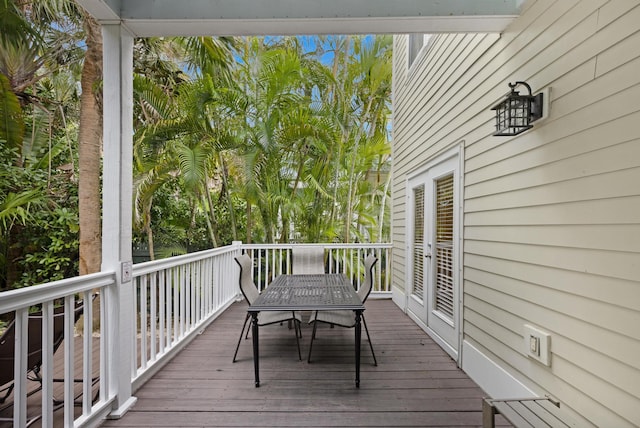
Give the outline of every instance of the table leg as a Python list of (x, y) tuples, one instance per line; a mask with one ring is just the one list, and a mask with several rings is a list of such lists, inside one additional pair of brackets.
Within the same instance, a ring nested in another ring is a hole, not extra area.
[(254, 365), (255, 377), (255, 387), (260, 387), (259, 372), (259, 340), (258, 316), (258, 312), (251, 312), (252, 320), (252, 330), (253, 352)]
[(360, 382), (360, 359), (361, 337), (361, 322), (362, 310), (356, 310), (355, 313), (355, 357), (356, 379), (356, 387), (359, 388)]

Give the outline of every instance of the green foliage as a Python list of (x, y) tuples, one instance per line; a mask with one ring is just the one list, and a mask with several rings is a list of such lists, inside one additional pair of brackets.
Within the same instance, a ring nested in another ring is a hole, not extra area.
[(46, 169), (16, 166), (16, 161), (19, 157), (16, 149), (10, 149), (4, 141), (0, 139), (0, 289), (9, 289), (77, 275), (78, 253), (77, 187), (65, 172), (57, 172), (50, 175)]
[[(387, 36), (368, 37), (348, 36), (319, 39), (315, 52), (305, 52), (298, 37), (246, 38), (237, 40), (201, 38), (179, 39), (193, 77), (178, 83), (169, 90), (148, 77), (134, 79), (137, 110), (148, 112), (141, 120), (135, 137), (136, 193), (136, 216), (140, 241), (146, 235), (158, 248), (189, 247), (195, 240), (187, 237), (196, 229), (203, 245), (223, 245), (235, 239), (257, 242), (295, 241), (310, 242), (335, 241), (343, 242), (385, 240), (389, 239), (389, 180), (390, 160), (391, 38)], [(161, 195), (168, 181), (174, 179), (175, 196), (183, 199), (191, 216), (178, 223), (169, 221), (178, 206), (169, 207)], [(333, 64), (321, 61), (329, 51), (334, 56)], [(148, 214), (157, 212), (160, 207), (164, 215)]]
[[(385, 241), (389, 238), (390, 102), (391, 92), (391, 45), (389, 37), (320, 37), (315, 52), (306, 52), (298, 37), (140, 39), (134, 45), (134, 245), (142, 250), (148, 246), (157, 258), (229, 244), (234, 240), (261, 242)], [(0, 66), (9, 58), (21, 59), (18, 75), (23, 76), (19, 98), (6, 77), (0, 76), (0, 144), (0, 289), (30, 285), (76, 275), (78, 267), (77, 151), (79, 46), (72, 41), (78, 34), (63, 31), (71, 22), (50, 23), (60, 14), (44, 14), (45, 19), (31, 25), (45, 35), (51, 49), (43, 52), (36, 36), (27, 37), (0, 48)], [(332, 62), (322, 61), (331, 52)], [(33, 9), (38, 16), (46, 11)]]
[(58, 207), (51, 210), (45, 210), (38, 212), (35, 216), (35, 222), (24, 233), (30, 237), (26, 242), (27, 248), (26, 256), (19, 263), (22, 269), (22, 275), (17, 286), (22, 287), (70, 277), (77, 275), (78, 267), (79, 231), (77, 210), (70, 209), (65, 207)]
[(24, 130), (24, 124), (22, 114), (22, 110), (18, 98), (12, 90), (8, 78), (4, 74), (0, 73), (0, 138), (4, 139), (11, 147), (19, 148), (23, 140)]

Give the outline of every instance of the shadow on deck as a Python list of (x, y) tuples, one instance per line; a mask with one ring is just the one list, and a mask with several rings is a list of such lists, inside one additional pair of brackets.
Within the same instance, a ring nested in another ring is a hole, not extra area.
[[(261, 386), (255, 389), (251, 340), (242, 340), (237, 363), (232, 363), (232, 356), (246, 312), (246, 303), (235, 303), (136, 393), (137, 403), (122, 419), (105, 421), (102, 427), (130, 427), (149, 426), (158, 427), (199, 426), (216, 427), (239, 426), (263, 427), (376, 426), (450, 426), (469, 427), (482, 425), (481, 402), (484, 392), (458, 368), (453, 360), (389, 300), (368, 300), (365, 313), (379, 364), (375, 367), (363, 331), (361, 385), (357, 390), (354, 385), (353, 330), (319, 325), (311, 365), (305, 361), (312, 330), (304, 323), (301, 344), (303, 361), (298, 360), (294, 334), (284, 324), (260, 328)], [(508, 425), (498, 418), (498, 424)]]

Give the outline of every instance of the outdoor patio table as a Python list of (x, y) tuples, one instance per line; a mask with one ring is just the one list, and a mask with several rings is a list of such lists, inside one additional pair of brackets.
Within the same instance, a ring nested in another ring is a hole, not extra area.
[(349, 279), (344, 274), (307, 274), (303, 275), (280, 275), (272, 282), (253, 304), (249, 306), (248, 311), (252, 318), (252, 329), (255, 382), (256, 387), (260, 387), (259, 370), (259, 356), (258, 313), (262, 311), (316, 311), (339, 310), (353, 310), (355, 318), (355, 385), (359, 387), (360, 377), (361, 316), (365, 308)]

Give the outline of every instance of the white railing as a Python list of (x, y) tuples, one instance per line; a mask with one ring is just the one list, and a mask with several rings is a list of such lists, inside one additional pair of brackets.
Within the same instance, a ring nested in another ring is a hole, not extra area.
[[(13, 313), (13, 324), (5, 333), (15, 332), (15, 345), (13, 357), (3, 354), (2, 369), (7, 370), (13, 362), (13, 396), (8, 398), (13, 404), (13, 426), (22, 427), (35, 420), (40, 419), (43, 427), (53, 426), (53, 411), (63, 406), (65, 427), (95, 419), (100, 420), (106, 416), (115, 392), (108, 389), (109, 385), (104, 374), (110, 358), (108, 330), (101, 321), (98, 338), (94, 338), (93, 307), (100, 307), (100, 318), (104, 319), (105, 307), (109, 288), (115, 286), (115, 273), (103, 272), (0, 293), (0, 315)], [(61, 361), (64, 368), (64, 379), (54, 379), (54, 361)], [(28, 402), (28, 397), (38, 392), (42, 398), (40, 405)], [(74, 407), (81, 407), (83, 412), (79, 418), (74, 418)], [(79, 325), (75, 325), (81, 309), (84, 321)], [(12, 337), (5, 337), (1, 347), (10, 346), (9, 341)], [(8, 411), (11, 403), (8, 401), (0, 406)], [(77, 342), (81, 343), (82, 352), (75, 352)], [(76, 340), (62, 340), (62, 336)], [(81, 333), (75, 331), (80, 325)]]
[[(133, 265), (132, 281), (117, 284), (115, 272), (104, 272), (0, 293), (0, 314), (14, 313), (16, 338), (14, 358), (15, 386), (5, 404), (0, 404), (0, 411), (13, 401), (13, 426), (25, 426), (32, 415), (42, 415), (42, 426), (53, 426), (53, 411), (64, 406), (64, 426), (94, 426), (121, 403), (116, 377), (130, 371), (131, 391), (135, 391), (231, 304), (239, 297), (238, 278), (239, 268), (232, 259), (244, 251), (254, 259), (254, 281), (262, 289), (278, 274), (291, 272), (292, 265), (291, 250), (297, 246), (319, 246), (325, 249), (325, 270), (330, 273), (343, 273), (350, 277), (357, 288), (364, 277), (364, 257), (373, 252), (378, 258), (372, 297), (387, 297), (390, 293), (391, 244), (243, 244), (235, 241), (232, 246)], [(132, 330), (130, 367), (122, 367), (116, 350), (118, 329)], [(30, 341), (43, 343), (41, 371), (34, 376), (33, 368), (27, 366), (27, 355)], [(64, 338), (75, 337), (56, 350), (53, 337), (54, 317), (62, 311), (64, 306)], [(29, 311), (41, 311), (42, 337), (31, 337), (29, 330)], [(53, 366), (57, 358), (63, 358), (65, 370), (63, 386), (54, 386)], [(84, 322), (77, 325), (74, 310), (81, 299), (83, 303)], [(42, 398), (40, 405), (28, 400), (30, 393), (41, 386)], [(100, 323), (94, 332), (93, 309), (100, 307)], [(119, 298), (118, 288), (130, 291), (131, 300)], [(82, 414), (74, 419), (74, 405), (82, 405)], [(62, 405), (50, 397), (64, 398)], [(76, 333), (80, 325), (82, 330), (93, 334)], [(113, 320), (113, 314), (120, 314), (121, 320)], [(82, 349), (81, 355), (75, 349), (76, 345)], [(130, 322), (121, 323), (125, 319), (134, 320)]]
[(134, 265), (133, 269), (135, 328), (137, 334), (132, 355), (132, 379), (134, 391), (142, 384), (168, 359), (181, 349), (232, 303), (236, 299), (238, 292), (237, 277), (238, 267), (232, 258), (240, 253), (240, 246), (235, 244), (227, 247), (158, 260)]
[(315, 244), (243, 244), (242, 249), (254, 260), (254, 280), (260, 291), (278, 275), (292, 273), (292, 250), (296, 247), (322, 247), (325, 251), (325, 272), (330, 273), (343, 273), (349, 277), (358, 289), (364, 278), (364, 260), (367, 255), (374, 254), (378, 259), (374, 272), (374, 287), (371, 294), (371, 298), (382, 297), (389, 297), (391, 293), (391, 252), (392, 244), (382, 243), (342, 244), (326, 243), (319, 243)]

